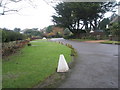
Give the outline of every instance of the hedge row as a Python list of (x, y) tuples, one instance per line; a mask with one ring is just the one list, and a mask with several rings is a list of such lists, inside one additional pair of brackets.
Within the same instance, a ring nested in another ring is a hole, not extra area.
[(27, 38), (27, 36), (18, 32), (15, 32), (11, 30), (0, 30), (0, 34), (2, 34), (2, 38), (1, 36), (2, 40), (2, 42), (7, 42), (19, 40), (23, 40)]
[(29, 40), (18, 40), (20, 41), (15, 41), (2, 43), (2, 56), (7, 56), (18, 51), (18, 49), (23, 47), (29, 43)]

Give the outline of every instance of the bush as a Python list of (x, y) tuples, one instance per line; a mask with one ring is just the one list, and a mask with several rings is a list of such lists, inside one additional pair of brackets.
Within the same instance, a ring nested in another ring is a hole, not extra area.
[(26, 39), (26, 35), (22, 34), (18, 33), (20, 32), (15, 32), (11, 30), (0, 30), (1, 33), (2, 31), (2, 42), (7, 42), (19, 40), (23, 40)]
[(116, 22), (118, 23), (113, 23), (111, 27), (110, 26), (110, 31), (113, 36), (120, 36), (120, 29), (119, 31), (120, 27), (120, 22)]
[(11, 54), (16, 52), (18, 49), (23, 47), (29, 43), (29, 41), (27, 40), (18, 40), (20, 41), (15, 41), (2, 43), (2, 56), (7, 56)]
[(62, 38), (67, 39), (75, 39), (75, 35), (66, 35)]

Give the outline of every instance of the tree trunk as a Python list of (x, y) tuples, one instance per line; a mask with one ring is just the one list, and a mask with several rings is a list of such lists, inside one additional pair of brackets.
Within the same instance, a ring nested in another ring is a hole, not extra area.
[(79, 29), (79, 19), (77, 22), (77, 29)]
[(94, 22), (95, 26), (94, 25), (94, 30), (97, 30), (97, 20), (95, 18)]
[(84, 21), (85, 28), (87, 31), (88, 27), (88, 22), (86, 21)]
[(95, 26), (93, 25), (92, 21), (90, 21), (90, 25), (94, 28), (92, 29), (95, 30)]

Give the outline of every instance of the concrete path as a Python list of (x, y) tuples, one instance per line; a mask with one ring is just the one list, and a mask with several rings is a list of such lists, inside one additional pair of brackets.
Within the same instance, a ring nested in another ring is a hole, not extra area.
[(62, 39), (57, 40), (56, 38), (54, 41), (60, 41), (64, 43), (68, 43), (72, 45), (77, 51), (78, 52), (78, 56), (76, 60), (75, 61), (76, 64), (75, 65), (70, 71), (71, 73), (65, 81), (65, 82), (60, 85), (59, 88), (118, 88), (118, 46), (116, 45), (106, 44), (92, 43), (84, 42), (70, 41)]

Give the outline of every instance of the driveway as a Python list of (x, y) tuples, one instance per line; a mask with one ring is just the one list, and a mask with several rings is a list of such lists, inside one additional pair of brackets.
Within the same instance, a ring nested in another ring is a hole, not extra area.
[(70, 75), (66, 78), (65, 82), (64, 82), (57, 88), (118, 88), (118, 45), (106, 44), (94, 43), (86, 42), (82, 42), (72, 41), (61, 39), (55, 39), (52, 41), (59, 41), (64, 43), (68, 43), (72, 45), (77, 51), (78, 52), (78, 56), (75, 61), (76, 64), (75, 65), (70, 71)]

